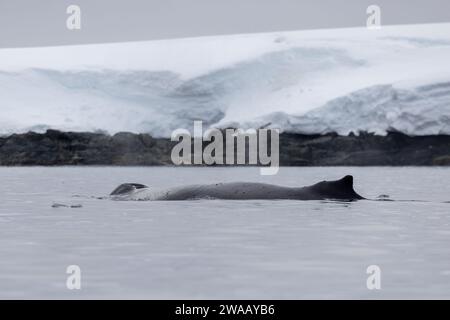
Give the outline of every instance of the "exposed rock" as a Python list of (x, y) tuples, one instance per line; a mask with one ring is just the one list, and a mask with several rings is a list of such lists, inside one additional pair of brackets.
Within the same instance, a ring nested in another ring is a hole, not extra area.
[[(0, 165), (16, 166), (29, 165), (172, 165), (171, 157), (171, 149), (177, 143), (163, 138), (154, 138), (147, 134), (119, 133), (112, 136), (101, 133), (88, 133), (62, 132), (54, 130), (49, 130), (45, 133), (41, 134), (30, 132), (23, 134), (16, 134), (6, 137), (0, 137)], [(280, 134), (280, 164), (284, 166), (340, 166), (347, 165), (352, 166), (387, 165), (394, 166), (417, 165), (450, 165), (450, 136), (441, 135), (437, 136), (420, 136), (412, 137), (396, 132), (392, 132), (385, 136), (381, 136), (365, 133), (358, 135), (340, 136), (336, 134), (316, 135), (307, 135), (286, 133)]]
[(433, 164), (435, 165), (444, 166), (449, 166), (450, 164), (450, 155), (446, 155), (444, 156), (437, 157), (433, 160)]

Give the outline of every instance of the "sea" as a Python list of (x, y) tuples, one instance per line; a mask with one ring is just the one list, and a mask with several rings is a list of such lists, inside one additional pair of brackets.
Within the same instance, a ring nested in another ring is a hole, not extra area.
[[(282, 167), (275, 176), (262, 176), (257, 167), (0, 167), (0, 299), (98, 299), (120, 298), (127, 299), (383, 299), (450, 298), (450, 168), (438, 167)], [(265, 200), (113, 201), (107, 195), (118, 185), (125, 182), (143, 183), (153, 189), (191, 184), (240, 181), (255, 181), (290, 186), (304, 186), (323, 180), (336, 180), (348, 174), (354, 175), (354, 189), (368, 199), (353, 202), (325, 201)]]

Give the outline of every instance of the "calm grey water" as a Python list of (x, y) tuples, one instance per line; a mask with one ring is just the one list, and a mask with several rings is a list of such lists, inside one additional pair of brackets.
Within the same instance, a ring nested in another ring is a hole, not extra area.
[[(216, 298), (275, 298), (279, 299), (322, 298), (450, 298), (450, 202), (450, 168), (356, 168), (352, 167), (326, 168), (282, 168), (277, 176), (261, 177), (257, 168), (180, 168), (166, 167), (134, 168), (106, 167), (8, 168), (2, 167), (0, 173), (0, 298)], [(174, 202), (119, 202), (89, 197), (106, 195), (119, 184), (125, 182), (140, 182), (151, 186), (164, 187), (220, 181), (259, 181), (291, 186), (307, 185), (325, 179), (337, 179), (347, 174), (354, 174), (356, 191), (371, 199), (383, 194), (395, 200), (423, 200), (419, 201), (361, 201), (350, 203), (323, 201), (234, 201), (212, 200)], [(66, 267), (77, 264), (81, 269), (81, 290), (67, 290), (66, 285)], [(366, 286), (366, 267), (377, 264), (381, 270), (381, 290), (368, 290)], [(82, 208), (52, 208), (53, 203), (82, 205)]]

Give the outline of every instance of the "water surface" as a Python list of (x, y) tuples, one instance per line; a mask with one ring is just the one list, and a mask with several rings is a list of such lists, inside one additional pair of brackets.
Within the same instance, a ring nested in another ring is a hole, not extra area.
[[(0, 169), (0, 298), (205, 298), (241, 299), (360, 298), (450, 298), (450, 217), (449, 168), (357, 168), (353, 167), (323, 168), (282, 168), (277, 176), (260, 176), (257, 168), (94, 167), (20, 168), (4, 168)], [(335, 180), (347, 174), (354, 174), (356, 191), (366, 197), (374, 199), (381, 195), (388, 195), (390, 199), (409, 201), (360, 201), (348, 203), (327, 201), (240, 201), (206, 200), (171, 202), (121, 202), (91, 198), (105, 196), (119, 184), (125, 182), (138, 182), (162, 188), (184, 184), (235, 181), (257, 181), (292, 186), (304, 186), (324, 179)], [(82, 269), (82, 290), (66, 289), (66, 266), (76, 264)], [(377, 264), (381, 269), (381, 290), (368, 290), (366, 286), (366, 267)], [(51, 207), (54, 203), (83, 206), (81, 208)]]

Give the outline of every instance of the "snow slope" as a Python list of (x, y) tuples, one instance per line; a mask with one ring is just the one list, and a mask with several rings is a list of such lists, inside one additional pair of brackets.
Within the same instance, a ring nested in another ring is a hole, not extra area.
[(181, 128), (191, 129), (195, 120), (203, 120), (206, 126), (223, 126), (256, 127), (267, 125), (290, 131), (306, 133), (323, 133), (333, 131), (343, 134), (362, 130), (383, 134), (388, 130), (396, 130), (413, 135), (436, 134), (450, 134), (450, 23), (384, 27), (378, 31), (361, 28), (284, 32), (139, 42), (36, 48), (0, 49), (0, 135), (31, 130), (43, 131), (49, 128), (80, 131), (103, 130), (112, 133), (120, 131), (148, 132), (156, 136), (169, 136), (174, 129)]

